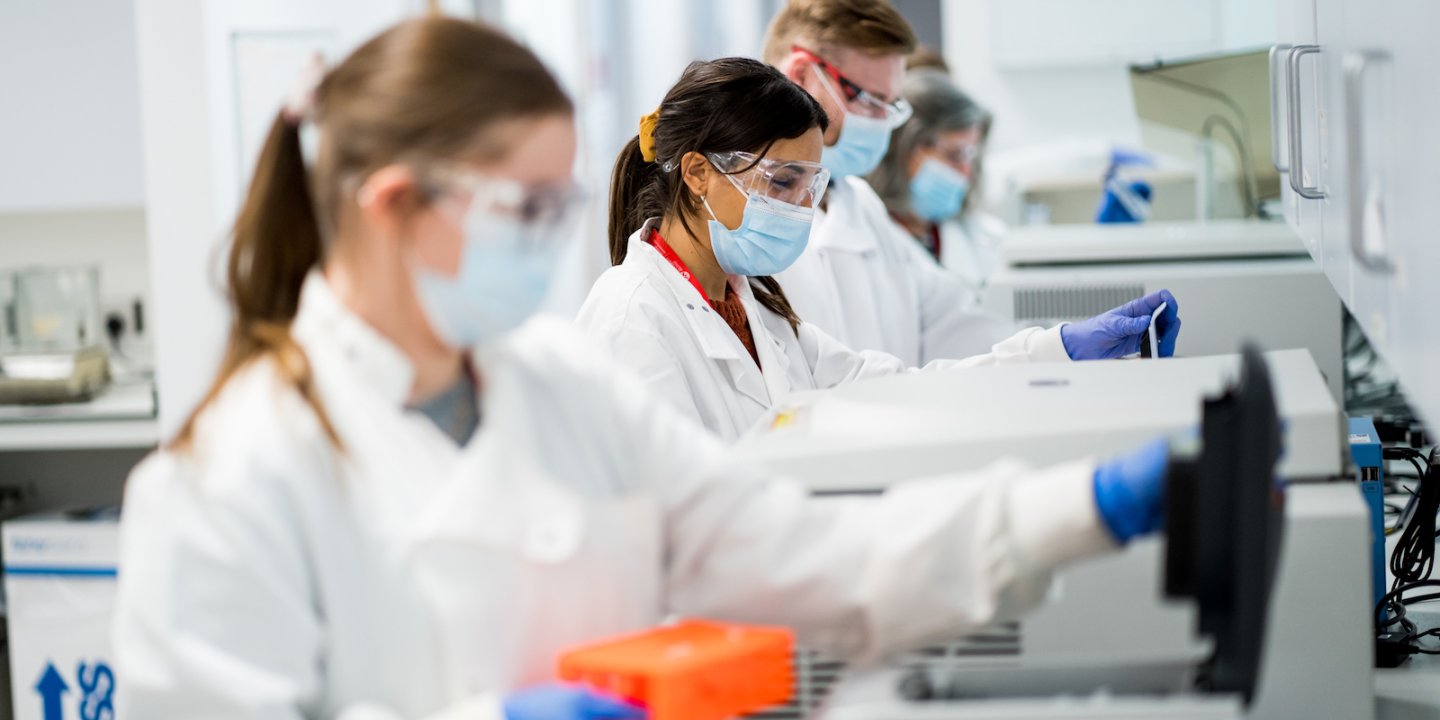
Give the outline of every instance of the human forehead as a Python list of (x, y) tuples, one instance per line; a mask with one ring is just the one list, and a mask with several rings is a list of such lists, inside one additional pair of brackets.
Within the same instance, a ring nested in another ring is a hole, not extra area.
[(565, 113), (557, 113), (544, 116), (509, 120), (487, 132), (486, 145), (501, 145), (504, 149), (501, 153), (487, 152), (481, 157), (471, 158), (468, 165), (483, 174), (508, 178), (526, 184), (546, 184), (566, 181), (572, 175), (576, 145), (576, 137), (573, 116)]
[(954, 145), (978, 145), (983, 141), (982, 130), (978, 125), (967, 128), (955, 130), (945, 130), (938, 133), (934, 136), (937, 144), (945, 146)]
[(817, 126), (796, 138), (782, 138), (773, 143), (763, 157), (767, 159), (782, 162), (818, 162), (823, 148), (823, 137)]

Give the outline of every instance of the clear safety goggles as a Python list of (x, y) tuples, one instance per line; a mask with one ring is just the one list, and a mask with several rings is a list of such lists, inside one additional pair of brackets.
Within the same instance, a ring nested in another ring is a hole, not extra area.
[(751, 194), (801, 207), (817, 207), (829, 185), (830, 173), (817, 162), (782, 160), (761, 157), (749, 152), (732, 151), (720, 153), (708, 153), (707, 158), (745, 195)]
[(834, 99), (845, 107), (851, 112), (868, 117), (885, 120), (893, 129), (905, 123), (913, 114), (913, 107), (903, 98), (890, 102), (871, 92), (864, 89), (851, 80), (836, 67), (813, 52), (796, 44), (791, 51), (802, 53), (814, 62)]
[(969, 167), (977, 160), (981, 152), (981, 147), (975, 144), (967, 143), (948, 143), (932, 142), (927, 147), (940, 158), (957, 169)]
[(464, 216), (482, 215), (509, 219), (525, 227), (527, 235), (539, 241), (562, 241), (582, 215), (589, 194), (575, 182), (541, 185), (529, 185), (511, 179), (485, 175), (458, 163), (436, 163), (428, 166), (423, 174), (425, 185), (432, 195), (448, 195), (457, 202), (456, 210)]

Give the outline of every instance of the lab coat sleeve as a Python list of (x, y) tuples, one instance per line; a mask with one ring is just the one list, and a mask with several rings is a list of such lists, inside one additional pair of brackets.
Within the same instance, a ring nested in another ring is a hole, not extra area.
[(651, 407), (642, 393), (627, 393), (624, 379), (616, 383), (641, 475), (662, 498), (666, 544), (666, 591), (669, 608), (682, 615), (791, 626), (803, 644), (845, 659), (865, 662), (929, 640), (956, 634), (1023, 613), (1043, 599), (1052, 571), (1072, 561), (1114, 547), (1095, 510), (1092, 491), (1093, 462), (1083, 461), (1038, 472), (1016, 463), (998, 464), (980, 472), (904, 484), (877, 498), (813, 498), (799, 485), (735, 463), (726, 447), (688, 420)]
[(1020, 331), (993, 346), (990, 352), (958, 360), (933, 360), (920, 368), (907, 367), (900, 358), (877, 351), (851, 349), (819, 328), (809, 323), (802, 323), (797, 337), (818, 388), (828, 388), (867, 378), (909, 372), (945, 371), (992, 365), (1032, 362), (1056, 362), (1069, 360), (1060, 337), (1059, 325), (1052, 329), (1028, 328)]
[[(179, 456), (163, 453), (147, 460), (132, 477), (127, 488), (121, 534), (121, 569), (113, 636), (123, 681), (118, 690), (119, 714), (125, 717), (230, 720), (293, 720), (320, 717), (323, 625), (312, 590), (304, 545), (292, 506), (282, 501), (275, 474), (250, 464), (212, 463), (214, 470), (199, 473)], [(498, 697), (476, 697), (422, 720), (503, 720)], [(387, 708), (364, 705), (345, 708), (333, 716), (338, 720), (407, 720)]]

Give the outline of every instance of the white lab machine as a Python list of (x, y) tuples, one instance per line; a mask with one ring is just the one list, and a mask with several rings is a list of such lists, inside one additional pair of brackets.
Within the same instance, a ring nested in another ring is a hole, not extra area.
[(1178, 299), (1183, 327), (1176, 354), (1191, 357), (1234, 352), (1247, 338), (1266, 350), (1297, 348), (1309, 349), (1335, 397), (1342, 396), (1342, 314), (1340, 300), (1295, 233), (1282, 223), (1251, 221), (1214, 221), (1120, 225), (1083, 225), (1023, 227), (1014, 229), (1001, 244), (1002, 266), (992, 277), (985, 292), (984, 307), (1021, 325), (1047, 325), (1091, 317), (1148, 292), (1169, 288)]
[[(825, 717), (835, 720), (1014, 718), (1248, 718), (1259, 720), (1324, 717), (1371, 718), (1367, 512), (1354, 484), (1314, 482), (1291, 486), (1285, 547), (1274, 592), (1260, 691), (1255, 704), (1243, 715), (1235, 698), (1184, 693), (1137, 699), (1128, 693), (1179, 691), (1210, 648), (1197, 637), (1195, 607), (1161, 600), (1161, 541), (1139, 541), (1115, 556), (1079, 564), (1060, 575), (1051, 601), (1021, 622), (968, 638), (948, 648), (922, 651), (892, 667), (849, 679), (836, 689)], [(820, 494), (877, 492), (908, 479), (978, 469), (1007, 455), (1042, 465), (1124, 451), (1158, 435), (1192, 433), (1201, 420), (1201, 399), (1219, 391), (1238, 374), (1238, 356), (985, 367), (950, 373), (920, 373), (876, 379), (828, 391), (792, 395), (736, 449), (744, 456), (797, 479)], [(1340, 414), (1312, 358), (1302, 349), (1266, 353), (1285, 440), (1279, 475), (1291, 481), (1332, 479), (1341, 473), (1343, 438)], [(897, 688), (907, 663), (938, 658), (970, 673), (983, 670), (983, 685), (1027, 688), (1031, 698), (918, 703), (903, 700)], [(1023, 670), (1011, 680), (995, 670)], [(1099, 694), (1077, 692), (1078, 686), (1104, 690)]]

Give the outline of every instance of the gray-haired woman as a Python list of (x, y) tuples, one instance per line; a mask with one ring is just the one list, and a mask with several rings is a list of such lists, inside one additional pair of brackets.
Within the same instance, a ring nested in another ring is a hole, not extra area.
[(959, 275), (972, 289), (980, 289), (998, 264), (998, 243), (1005, 229), (998, 219), (974, 210), (974, 190), (979, 184), (983, 148), (991, 126), (992, 115), (957, 87), (951, 77), (940, 70), (926, 67), (908, 72), (901, 90), (914, 109), (911, 119), (894, 131), (887, 155), (868, 180), (884, 201), (894, 221), (927, 249), (943, 266)]

